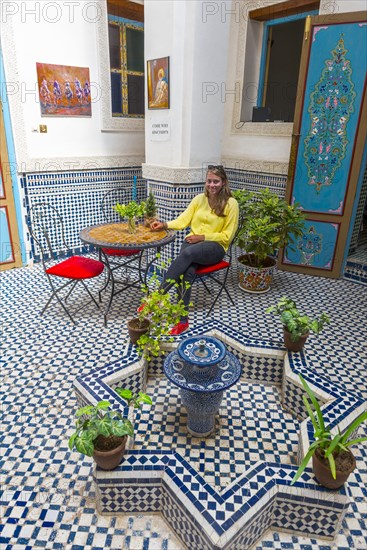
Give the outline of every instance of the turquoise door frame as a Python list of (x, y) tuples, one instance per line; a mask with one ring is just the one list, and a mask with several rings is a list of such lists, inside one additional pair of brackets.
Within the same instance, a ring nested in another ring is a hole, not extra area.
[[(9, 163), (9, 167), (12, 184), (13, 196), (15, 208), (18, 231), (20, 241), (22, 264), (26, 266), (27, 260), (25, 241), (26, 241), (23, 228), (23, 213), (20, 192), (20, 187), (13, 136), (10, 112), (6, 86), (6, 78), (1, 49), (0, 51), (0, 80), (1, 84), (0, 89), (4, 123)], [(3, 246), (3, 242), (0, 242), (1, 246)], [(0, 234), (0, 240), (2, 238)]]
[(311, 18), (311, 31), (303, 47), (288, 180), (286, 196), (290, 203), (298, 202), (306, 216), (305, 230), (302, 238), (298, 240), (295, 247), (284, 249), (279, 262), (280, 267), (287, 270), (337, 278), (341, 276), (348, 251), (361, 187), (360, 174), (364, 155), (366, 128), (366, 85), (367, 63), (365, 51), (367, 40), (367, 25), (365, 12), (331, 16), (320, 16)]
[(260, 107), (263, 105), (264, 93), (266, 67), (268, 51), (268, 45), (269, 31), (270, 27), (277, 25), (291, 22), (296, 20), (305, 19), (307, 16), (316, 15), (318, 14), (317, 10), (312, 10), (314, 11), (305, 12), (287, 17), (270, 20), (263, 23), (263, 34), (261, 56), (260, 67), (258, 93), (257, 102), (257, 106)]

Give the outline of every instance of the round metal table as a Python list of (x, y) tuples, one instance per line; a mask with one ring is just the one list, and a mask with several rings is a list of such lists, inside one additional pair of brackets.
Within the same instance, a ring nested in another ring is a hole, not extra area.
[[(98, 248), (101, 261), (105, 264), (108, 271), (108, 278), (106, 284), (100, 292), (100, 297), (102, 291), (106, 289), (111, 281), (111, 293), (104, 314), (104, 324), (107, 325), (107, 316), (110, 310), (114, 296), (118, 295), (129, 288), (146, 284), (148, 273), (155, 261), (155, 256), (143, 266), (143, 255), (145, 251), (155, 249), (158, 254), (162, 247), (174, 241), (176, 234), (173, 230), (166, 230), (154, 232), (140, 224), (137, 224), (137, 231), (133, 234), (128, 232), (127, 223), (106, 223), (90, 226), (82, 230), (79, 235), (81, 241), (87, 244)], [(111, 263), (111, 258), (114, 258), (113, 254), (108, 254), (106, 250), (128, 252), (138, 251), (139, 255), (121, 255), (117, 256), (119, 261), (119, 268), (129, 266), (130, 269), (135, 269), (139, 275), (136, 280), (122, 282), (114, 278), (114, 267)], [(133, 266), (137, 259), (138, 263), (137, 267)], [(116, 285), (120, 285), (120, 288), (115, 289)]]

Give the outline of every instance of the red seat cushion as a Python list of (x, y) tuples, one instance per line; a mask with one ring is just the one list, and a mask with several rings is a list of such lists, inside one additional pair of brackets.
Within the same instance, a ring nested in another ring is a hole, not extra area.
[(222, 260), (222, 261), (215, 264), (209, 265), (199, 265), (196, 269), (195, 273), (198, 275), (203, 275), (218, 271), (222, 269), (228, 268), (230, 265), (230, 263), (226, 261)]
[(111, 248), (102, 248), (102, 250), (106, 255), (115, 256), (130, 256), (135, 255), (140, 253), (140, 250), (133, 249), (131, 250), (119, 250)]
[(101, 262), (93, 259), (77, 256), (73, 256), (47, 269), (45, 273), (61, 277), (73, 279), (86, 279), (95, 277), (101, 274), (104, 268), (104, 264)]

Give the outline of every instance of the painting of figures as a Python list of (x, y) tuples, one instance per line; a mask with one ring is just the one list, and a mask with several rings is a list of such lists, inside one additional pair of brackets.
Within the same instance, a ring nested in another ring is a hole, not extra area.
[(147, 61), (148, 75), (147, 81), (148, 87), (148, 109), (169, 109), (170, 104), (169, 87), (169, 57), (161, 58)]
[(41, 63), (36, 63), (39, 95), (42, 116), (91, 116), (91, 98), (89, 68), (76, 67)]

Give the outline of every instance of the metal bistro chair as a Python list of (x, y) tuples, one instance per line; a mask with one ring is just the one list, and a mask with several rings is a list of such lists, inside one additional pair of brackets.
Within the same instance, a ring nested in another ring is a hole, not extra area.
[[(204, 279), (206, 278), (210, 279), (219, 289), (212, 303), (207, 315), (210, 315), (215, 305), (224, 290), (233, 305), (235, 305), (233, 300), (226, 286), (228, 275), (232, 260), (234, 243), (241, 226), (241, 221), (240, 219), (238, 227), (229, 247), (224, 257), (221, 261), (211, 265), (198, 265), (196, 268), (192, 284), (193, 284), (198, 280), (202, 283), (208, 293), (212, 294)], [(216, 275), (220, 273), (224, 274), (220, 278)]]
[[(104, 271), (104, 263), (90, 258), (74, 255), (65, 240), (63, 221), (57, 210), (48, 203), (40, 203), (33, 206), (27, 219), (27, 223), (32, 239), (38, 246), (46, 275), (51, 288), (51, 295), (41, 313), (43, 314), (55, 297), (73, 323), (77, 324), (66, 306), (67, 300), (77, 285), (81, 283), (91, 299), (83, 307), (93, 301), (98, 309), (99, 305), (86, 285), (85, 280), (99, 276)], [(56, 279), (68, 279), (65, 283), (60, 286), (56, 283)], [(60, 256), (68, 255), (66, 259), (56, 262), (54, 261)], [(68, 289), (66, 297), (62, 291)]]
[[(142, 251), (137, 249), (125, 250), (118, 250), (111, 248), (101, 248), (99, 251), (99, 259), (108, 265), (108, 275), (106, 283), (103, 288), (99, 291), (99, 297), (101, 302), (101, 294), (107, 287), (111, 280), (112, 288), (111, 298), (114, 293), (114, 285), (120, 283), (125, 284), (128, 280), (129, 270), (140, 273), (140, 266), (136, 264), (136, 260), (141, 260)], [(121, 218), (113, 208), (116, 203), (125, 204), (131, 200), (129, 189), (120, 187), (109, 191), (102, 197), (101, 208), (104, 219), (108, 223), (121, 222)], [(122, 281), (116, 280), (114, 273), (121, 268), (124, 268), (126, 280)]]

